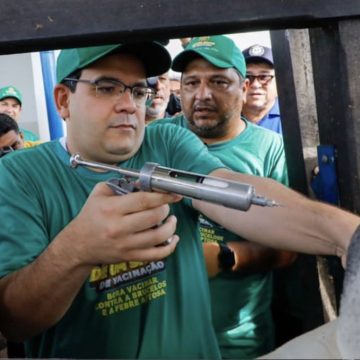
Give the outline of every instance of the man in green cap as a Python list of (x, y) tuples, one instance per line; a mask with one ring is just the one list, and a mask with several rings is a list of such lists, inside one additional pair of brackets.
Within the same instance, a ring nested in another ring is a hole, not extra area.
[[(174, 58), (172, 69), (182, 73), (181, 84), (181, 92), (183, 115), (159, 121), (155, 125), (170, 123), (192, 130), (206, 144), (210, 152), (217, 157), (232, 170), (264, 177), (268, 177), (287, 185), (288, 181), (283, 141), (280, 135), (254, 125), (241, 117), (242, 107), (249, 84), (246, 74), (246, 66), (244, 56), (233, 40), (223, 35), (194, 37), (184, 50)], [(271, 311), (273, 287), (271, 269), (287, 265), (293, 261), (295, 254), (264, 247), (250, 242), (226, 230), (221, 226), (200, 215), (199, 224), (206, 262), (208, 268), (212, 307), (213, 322), (223, 358), (253, 359), (274, 349), (274, 328)]]
[[(22, 95), (20, 91), (14, 86), (10, 85), (2, 88), (0, 88), (0, 113), (4, 113), (12, 117), (15, 121), (19, 122), (22, 109)], [(24, 140), (29, 141), (38, 141), (39, 137), (32, 132), (28, 130), (20, 128), (20, 130), (24, 137)]]
[[(10, 340), (25, 341), (26, 357), (59, 358), (127, 358), (165, 359), (174, 358), (193, 359), (198, 358), (217, 359), (220, 355), (211, 321), (207, 276), (197, 225), (198, 211), (247, 239), (294, 250), (344, 255), (351, 237), (360, 222), (359, 217), (332, 207), (311, 201), (273, 181), (231, 172), (216, 158), (212, 156), (198, 138), (188, 130), (171, 125), (160, 127), (145, 127), (145, 109), (154, 94), (147, 86), (146, 78), (167, 72), (171, 62), (168, 52), (158, 43), (135, 43), (62, 50), (57, 61), (57, 84), (54, 90), (55, 103), (67, 126), (67, 137), (40, 145), (26, 151), (16, 151), (0, 159), (0, 216), (2, 220), (0, 232), (0, 331)], [(256, 188), (257, 193), (273, 199), (283, 206), (275, 208), (251, 207), (250, 211), (243, 212), (197, 200), (191, 201), (169, 193), (137, 191), (117, 197), (106, 183), (115, 174), (105, 171), (94, 171), (86, 167), (71, 168), (70, 155), (80, 153), (84, 159), (140, 170), (146, 162), (157, 162), (164, 166), (252, 183)]]

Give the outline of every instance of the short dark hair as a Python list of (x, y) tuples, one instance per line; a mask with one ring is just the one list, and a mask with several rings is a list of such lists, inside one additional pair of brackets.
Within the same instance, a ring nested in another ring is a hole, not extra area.
[[(74, 93), (76, 89), (77, 82), (76, 81), (66, 80), (62, 80), (61, 83), (62, 84), (68, 87), (72, 93)], [(80, 79), (80, 78), (82, 71), (83, 70), (77, 70), (67, 76), (67, 78)]]
[(6, 134), (10, 131), (15, 131), (18, 135), (20, 132), (19, 127), (17, 123), (13, 118), (8, 115), (4, 113), (0, 113), (0, 136), (2, 136)]

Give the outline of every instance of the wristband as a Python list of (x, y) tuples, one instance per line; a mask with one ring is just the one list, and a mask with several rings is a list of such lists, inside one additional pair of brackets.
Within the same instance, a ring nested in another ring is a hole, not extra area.
[(219, 266), (220, 269), (225, 272), (230, 272), (232, 268), (235, 264), (235, 256), (233, 251), (227, 246), (226, 242), (222, 241), (218, 243), (220, 248), (220, 252), (218, 256)]

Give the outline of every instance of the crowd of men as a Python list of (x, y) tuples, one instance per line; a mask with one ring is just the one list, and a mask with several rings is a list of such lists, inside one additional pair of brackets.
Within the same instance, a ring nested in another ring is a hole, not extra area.
[[(173, 59), (164, 47), (156, 42), (121, 44), (61, 50), (57, 63), (57, 83), (54, 89), (54, 100), (60, 116), (66, 123), (67, 137), (40, 144), (24, 142), (25, 132), (16, 125), (23, 98), (15, 87), (0, 89), (0, 123), (9, 130), (0, 132), (1, 159), (0, 206), (0, 330), (10, 342), (24, 343), (24, 356), (50, 358), (207, 358), (254, 358), (272, 351), (276, 347), (275, 323), (272, 317), (273, 269), (286, 267), (294, 262), (298, 252), (337, 255), (345, 261), (348, 246), (360, 222), (356, 215), (306, 198), (289, 188), (271, 48), (256, 44), (243, 51), (228, 37), (220, 35), (196, 37), (184, 42), (184, 50)], [(241, 182), (252, 185), (258, 193), (279, 206), (253, 206), (245, 212), (192, 198), (161, 192), (148, 192), (127, 177), (120, 180), (133, 190), (118, 197), (107, 183), (117, 177), (112, 171), (94, 171), (90, 162), (141, 170), (145, 163), (157, 163), (165, 167), (216, 178), (209, 183)], [(72, 167), (71, 160), (75, 153), (87, 160), (87, 166)], [(32, 147), (24, 151), (13, 151), (24, 147)], [(180, 74), (175, 80), (172, 70)]]

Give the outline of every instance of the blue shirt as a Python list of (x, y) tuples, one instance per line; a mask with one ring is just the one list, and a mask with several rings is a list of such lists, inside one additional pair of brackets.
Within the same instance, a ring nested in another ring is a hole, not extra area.
[(256, 124), (260, 126), (276, 132), (281, 135), (282, 135), (282, 128), (280, 114), (278, 99), (276, 99), (274, 104), (273, 106), (266, 116)]

